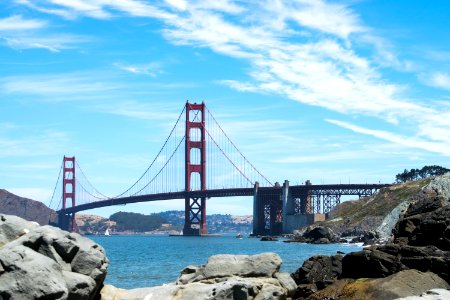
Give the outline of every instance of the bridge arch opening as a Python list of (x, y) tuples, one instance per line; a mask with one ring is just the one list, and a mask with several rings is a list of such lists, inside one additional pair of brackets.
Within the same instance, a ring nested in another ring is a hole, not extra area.
[(200, 173), (196, 172), (192, 172), (190, 176), (191, 176), (190, 181), (190, 190), (193, 191), (197, 191), (201, 190), (201, 182)]
[(190, 151), (190, 163), (196, 165), (200, 165), (201, 163), (201, 150), (198, 148), (191, 148)]
[(201, 129), (199, 128), (190, 128), (190, 140), (194, 142), (200, 142), (202, 137), (201, 136)]

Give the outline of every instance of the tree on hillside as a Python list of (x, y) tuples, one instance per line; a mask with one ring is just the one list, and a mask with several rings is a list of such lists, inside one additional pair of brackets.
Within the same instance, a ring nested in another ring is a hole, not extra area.
[(413, 169), (409, 170), (409, 171), (405, 169), (402, 173), (397, 174), (395, 178), (397, 183), (405, 182), (420, 179), (426, 178), (432, 176), (436, 176), (443, 175), (450, 172), (450, 169), (443, 167), (435, 165), (431, 165), (433, 166), (425, 166), (421, 169)]

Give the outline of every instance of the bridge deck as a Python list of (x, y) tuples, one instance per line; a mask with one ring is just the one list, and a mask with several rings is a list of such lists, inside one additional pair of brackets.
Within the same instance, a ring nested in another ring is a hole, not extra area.
[[(91, 209), (116, 205), (120, 205), (143, 202), (166, 200), (184, 199), (187, 197), (195, 198), (204, 196), (208, 198), (247, 196), (254, 196), (254, 188), (233, 188), (231, 189), (215, 189), (203, 191), (195, 191), (185, 192), (185, 191), (144, 195), (119, 198), (113, 198), (79, 205), (58, 211), (58, 213), (68, 214)], [(337, 195), (369, 195), (375, 190), (389, 186), (389, 184), (329, 184), (327, 185), (298, 185), (289, 187), (293, 193), (303, 193), (308, 192), (312, 195), (336, 194)], [(266, 192), (271, 194), (282, 193), (282, 187), (260, 187), (258, 191), (262, 194)]]

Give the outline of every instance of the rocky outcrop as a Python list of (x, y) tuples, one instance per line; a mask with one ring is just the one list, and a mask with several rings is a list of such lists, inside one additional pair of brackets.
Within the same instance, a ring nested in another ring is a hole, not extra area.
[(3, 189), (0, 189), (0, 212), (4, 214), (13, 215), (17, 216), (29, 221), (34, 221), (42, 225), (47, 225), (53, 223), (57, 223), (57, 216), (56, 212), (49, 208), (41, 202), (26, 198), (18, 196), (7, 191)]
[[(299, 287), (297, 296), (301, 299), (322, 299), (326, 297), (338, 299), (392, 299), (420, 294), (432, 288), (449, 288), (450, 280), (450, 198), (450, 175), (434, 178), (430, 183), (417, 193), (408, 196), (409, 207), (400, 217), (393, 230), (392, 243), (370, 247), (360, 251), (350, 253), (343, 257), (339, 255), (328, 257), (314, 257), (306, 261), (303, 266), (292, 275)], [(402, 286), (403, 291), (399, 292), (397, 286)]]
[(253, 299), (257, 300), (270, 299), (286, 299), (294, 295), (297, 286), (293, 279), (286, 273), (280, 273), (281, 259), (276, 253), (264, 253), (257, 255), (215, 255), (210, 257), (206, 265), (198, 266), (189, 266), (184, 269), (175, 283), (157, 287), (128, 290), (118, 289), (112, 286), (106, 286), (101, 290), (102, 300), (149, 299), (156, 299), (160, 300), (169, 299), (189, 300), (196, 299), (231, 299), (242, 300)]
[(18, 217), (7, 215), (0, 215), (0, 258), (0, 299), (83, 299), (88, 300), (96, 298), (105, 278), (108, 264), (103, 248), (91, 241), (75, 233), (69, 233), (50, 226), (40, 226), (33, 222), (28, 222)]

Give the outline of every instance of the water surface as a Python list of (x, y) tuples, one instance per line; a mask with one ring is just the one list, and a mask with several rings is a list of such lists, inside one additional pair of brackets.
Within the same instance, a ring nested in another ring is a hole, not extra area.
[(216, 254), (247, 254), (251, 255), (266, 252), (274, 252), (280, 255), (283, 262), (281, 271), (292, 273), (300, 267), (305, 259), (318, 254), (332, 255), (339, 251), (346, 252), (357, 251), (362, 248), (355, 245), (332, 244), (326, 245), (314, 245), (298, 243), (285, 243), (281, 241), (263, 242), (256, 238), (248, 238), (238, 239), (233, 236), (205, 237), (179, 237), (155, 235), (113, 235), (108, 237), (104, 236), (88, 236), (93, 240), (103, 246), (110, 261), (108, 272), (105, 283), (126, 289), (159, 285), (175, 281), (182, 269), (189, 265), (198, 265), (205, 264), (209, 256)]

